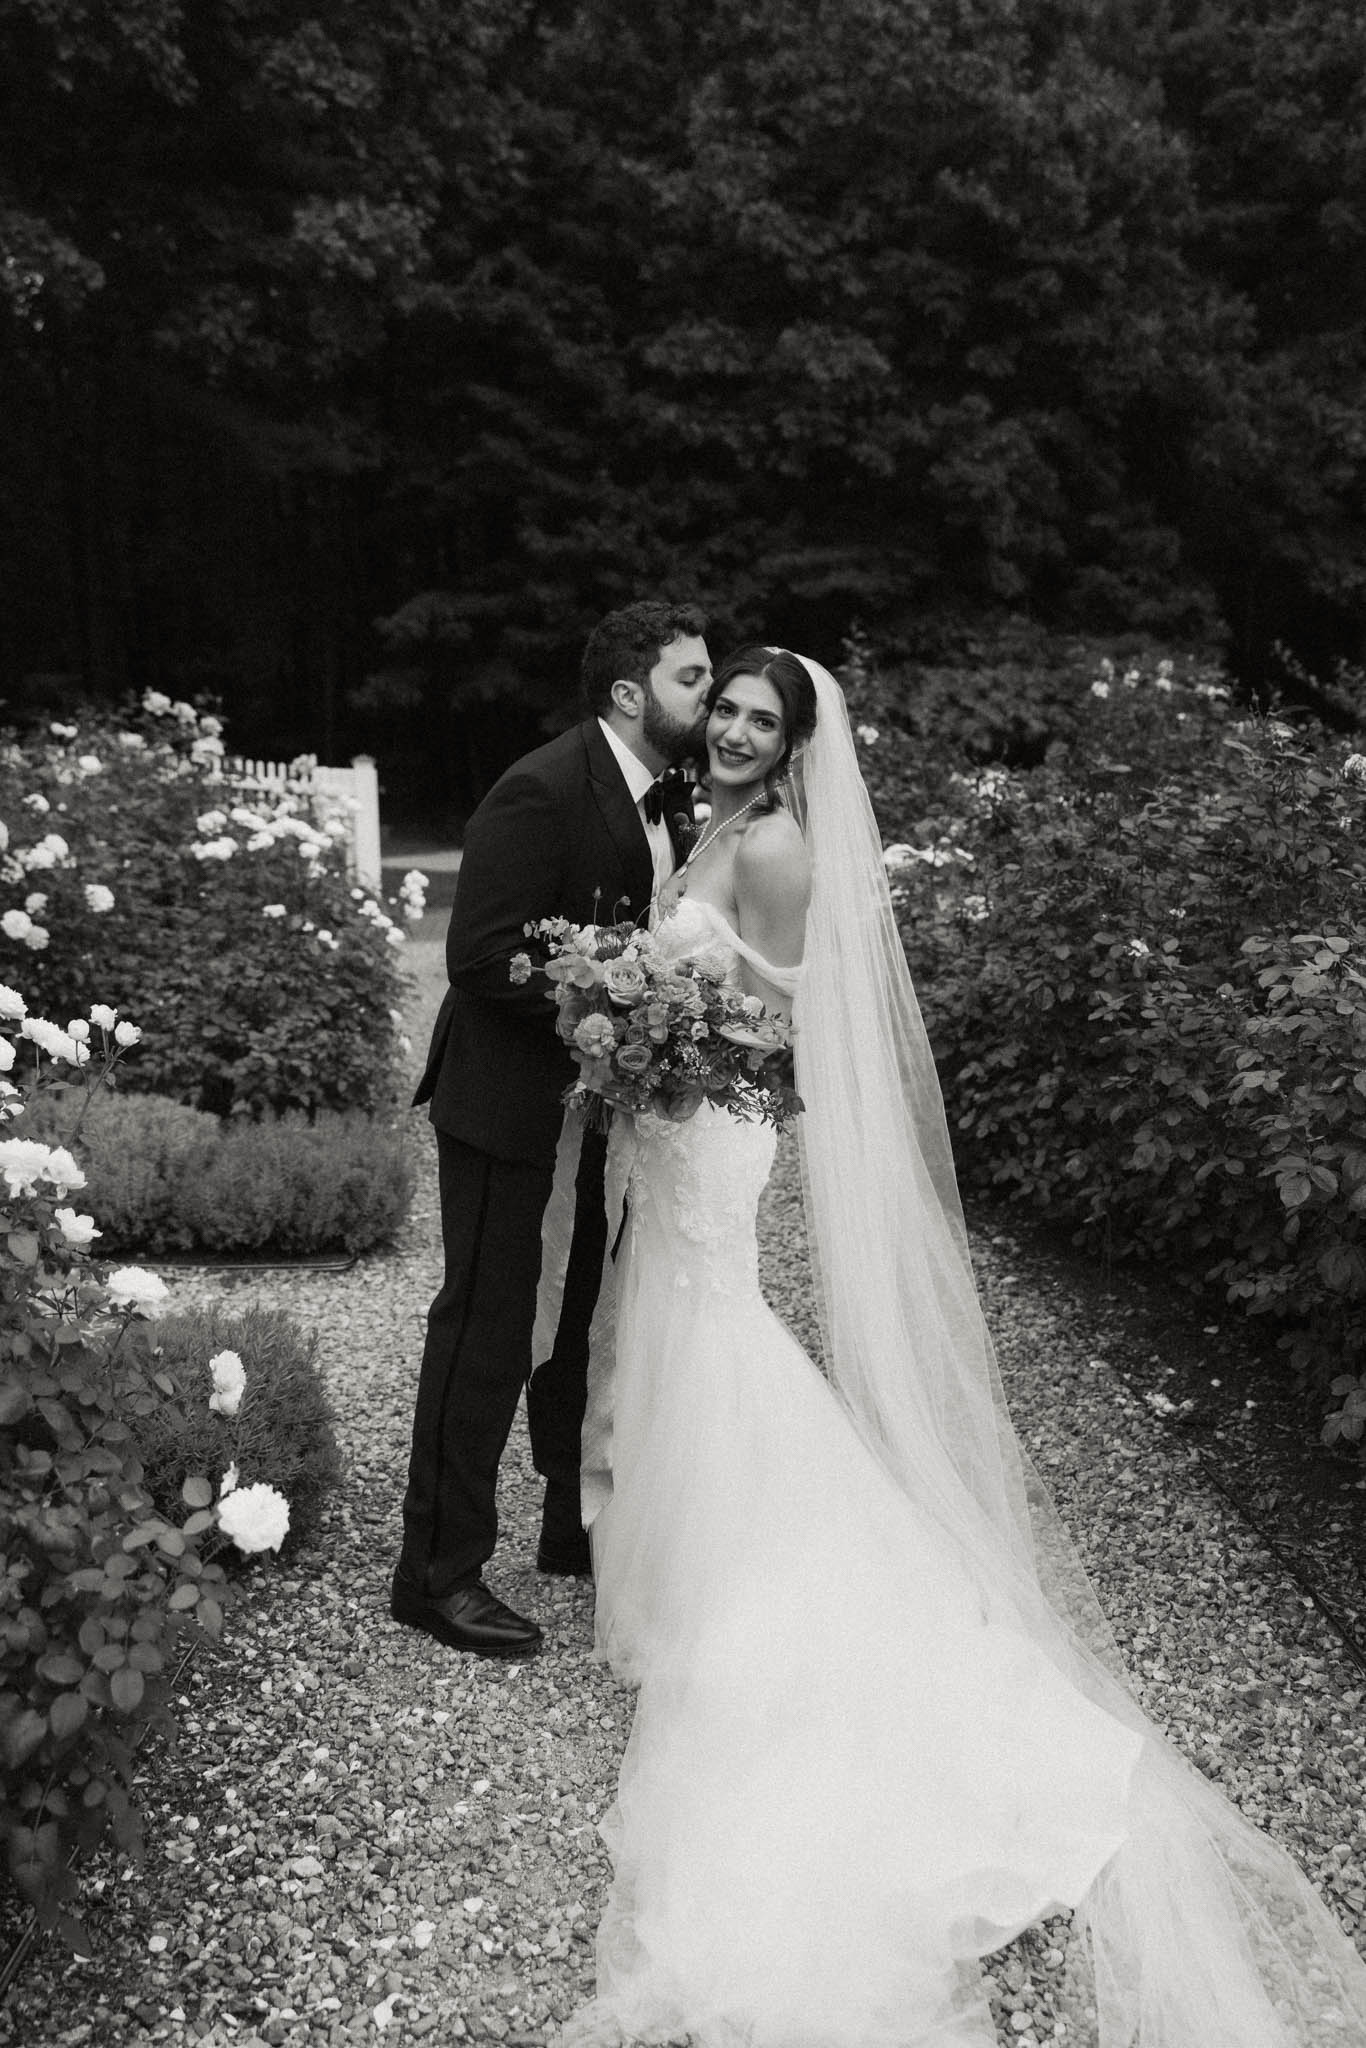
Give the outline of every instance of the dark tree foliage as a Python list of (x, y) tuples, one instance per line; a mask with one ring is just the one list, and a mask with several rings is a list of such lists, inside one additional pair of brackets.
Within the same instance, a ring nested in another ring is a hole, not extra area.
[(469, 0), (340, 0), (315, 14), (255, 0), (0, 0), (0, 561), (0, 687), (18, 707), (142, 685), (220, 693), (244, 748), (377, 749), (398, 802), (459, 805), (570, 700), (578, 644), (600, 610), (641, 590), (698, 595), (719, 640), (756, 629), (831, 651), (855, 619), (894, 651), (937, 653), (994, 613), (1066, 628), (1228, 640), (1251, 681), (1283, 638), (1318, 666), (1361, 651), (1366, 280), (1366, 22), (1354, 0)]

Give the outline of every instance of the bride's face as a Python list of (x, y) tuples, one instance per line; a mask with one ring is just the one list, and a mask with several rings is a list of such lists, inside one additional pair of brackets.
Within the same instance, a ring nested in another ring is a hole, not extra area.
[(730, 678), (713, 703), (706, 730), (710, 774), (714, 787), (727, 786), (734, 789), (758, 783), (781, 761), (785, 746), (785, 726), (782, 701), (774, 686), (762, 677), (742, 674)]

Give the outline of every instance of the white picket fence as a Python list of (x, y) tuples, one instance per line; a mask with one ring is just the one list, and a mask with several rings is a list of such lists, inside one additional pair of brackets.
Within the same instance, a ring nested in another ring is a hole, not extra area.
[(288, 764), (233, 756), (223, 762), (225, 776), (268, 794), (284, 795), (286, 786), (344, 799), (350, 824), (349, 864), (358, 884), (379, 893), (382, 881), (378, 775), (373, 757), (355, 756), (349, 767), (325, 766), (310, 755)]

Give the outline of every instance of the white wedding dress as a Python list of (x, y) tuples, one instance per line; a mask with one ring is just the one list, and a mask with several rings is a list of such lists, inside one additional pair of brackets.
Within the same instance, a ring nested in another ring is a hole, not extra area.
[[(1087, 2019), (1063, 2038), (1118, 2048), (1295, 2048), (1366, 2043), (1366, 2010), (1342, 1995), (1343, 1940), (1320, 1907), (1298, 1956), (1291, 1913), (1262, 1944), (1279, 1951), (1259, 1974), (1180, 1776), (1221, 1809), (1220, 1795), (1144, 1736), (1143, 1724), (1091, 1699), (1019, 1621), (1007, 1583), (990, 1583), (940, 1516), (894, 1481), (833, 1388), (761, 1298), (755, 1215), (775, 1150), (774, 1132), (704, 1107), (690, 1122), (617, 1118), (609, 1150), (609, 1205), (627, 1215), (615, 1263), (614, 1345), (597, 1370), (585, 1440), (599, 1651), (639, 1693), (614, 1805), (603, 1825), (615, 1872), (598, 1936), (598, 1995), (563, 2030), (569, 2044), (691, 2042), (698, 2048), (996, 2048), (978, 1961), (1047, 1916), (1075, 1910)], [(710, 904), (686, 897), (656, 935), (661, 944), (734, 976), (742, 952), (779, 987), (785, 974), (754, 957)], [(1288, 1860), (1230, 1815), (1245, 1850), (1234, 1889), (1256, 1893), (1263, 1847), (1273, 1871)], [(1310, 2016), (1298, 1977), (1315, 1939), (1330, 1943)], [(1279, 2018), (1263, 1984), (1288, 1981)]]
[[(950, 1542), (876, 1464), (824, 1379), (760, 1295), (755, 1215), (776, 1147), (773, 1131), (704, 1107), (689, 1123), (618, 1119), (611, 1144), (630, 1202), (618, 1277), (611, 1497), (592, 1523), (599, 1649), (641, 1689), (615, 1807), (604, 1828), (617, 1873), (599, 1938), (596, 2022), (611, 2037), (779, 2048), (890, 2048), (996, 2039), (988, 2018), (962, 2018), (978, 2002), (959, 1966), (1081, 1898), (1120, 1843), (1139, 1740), (1072, 1690), (965, 1571)], [(733, 975), (738, 941), (708, 904), (686, 897), (656, 938)]]

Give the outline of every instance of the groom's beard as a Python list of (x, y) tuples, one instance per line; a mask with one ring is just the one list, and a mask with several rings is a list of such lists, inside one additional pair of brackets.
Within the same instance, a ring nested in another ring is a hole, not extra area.
[(645, 690), (642, 730), (644, 740), (669, 762), (676, 765), (689, 758), (695, 758), (704, 753), (707, 713), (689, 722), (678, 720), (663, 710), (647, 683)]

